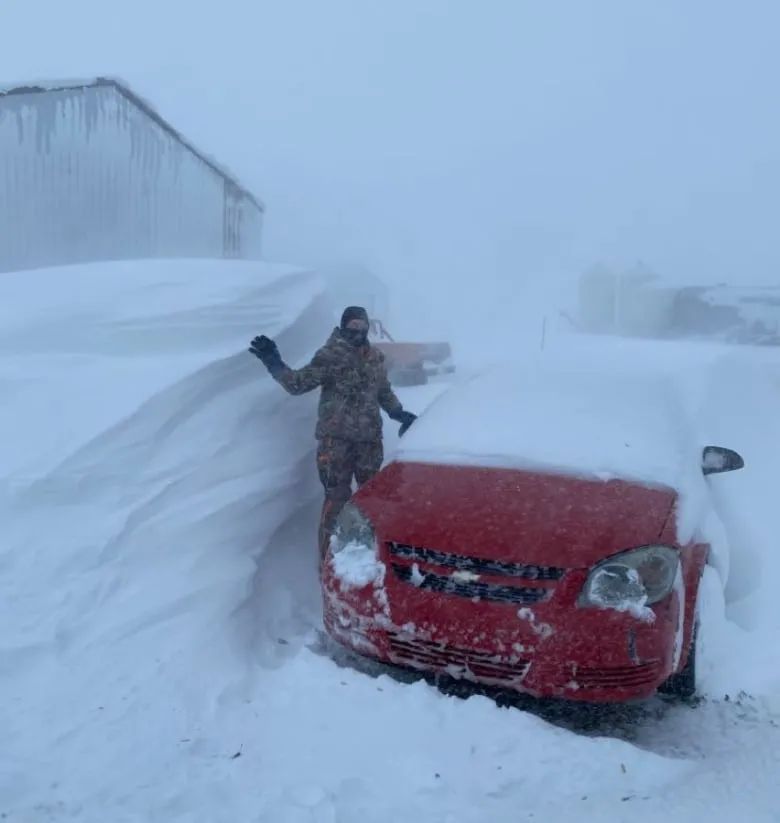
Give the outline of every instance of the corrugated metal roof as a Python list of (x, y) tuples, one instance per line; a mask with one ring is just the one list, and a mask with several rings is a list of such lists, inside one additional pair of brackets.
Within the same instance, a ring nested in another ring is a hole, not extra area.
[(22, 85), (6, 88), (0, 88), (0, 104), (3, 98), (17, 95), (43, 93), (99, 87), (110, 87), (127, 99), (166, 132), (212, 170), (232, 185), (261, 211), (266, 211), (263, 202), (241, 185), (233, 175), (216, 161), (198, 149), (156, 111), (153, 106), (130, 89), (122, 82), (114, 78), (98, 77), (93, 79), (81, 80), (38, 82), (34, 84)]

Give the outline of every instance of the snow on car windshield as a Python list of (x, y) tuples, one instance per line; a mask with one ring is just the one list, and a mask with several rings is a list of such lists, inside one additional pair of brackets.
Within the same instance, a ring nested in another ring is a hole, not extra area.
[(671, 375), (600, 369), (592, 364), (556, 363), (546, 359), (542, 363), (530, 366), (508, 365), (492, 369), (456, 386), (435, 401), (403, 440), (396, 458), (409, 461), (437, 462), (564, 471), (601, 479), (620, 478), (681, 489), (692, 469), (698, 473), (700, 447), (691, 434)]

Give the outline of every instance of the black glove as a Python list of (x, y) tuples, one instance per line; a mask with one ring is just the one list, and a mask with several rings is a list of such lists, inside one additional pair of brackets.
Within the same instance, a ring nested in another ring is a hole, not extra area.
[(283, 362), (277, 346), (274, 341), (264, 335), (254, 337), (248, 350), (260, 359), (269, 370), (272, 371), (283, 367)]
[(402, 437), (417, 418), (417, 416), (410, 412), (402, 410), (389, 415), (392, 419), (402, 424), (399, 430), (399, 436)]

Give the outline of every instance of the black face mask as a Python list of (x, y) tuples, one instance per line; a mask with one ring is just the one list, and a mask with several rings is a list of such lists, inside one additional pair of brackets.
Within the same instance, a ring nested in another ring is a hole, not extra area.
[(359, 347), (366, 344), (368, 335), (368, 329), (353, 329), (347, 328), (341, 330), (341, 335), (347, 342), (356, 347)]

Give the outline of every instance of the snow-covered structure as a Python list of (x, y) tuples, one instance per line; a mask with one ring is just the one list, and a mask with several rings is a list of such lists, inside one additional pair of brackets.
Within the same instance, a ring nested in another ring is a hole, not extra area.
[(615, 271), (604, 265), (596, 265), (581, 275), (579, 286), (579, 321), (583, 330), (593, 333), (610, 333), (633, 336), (658, 336), (664, 334), (672, 324), (676, 291), (665, 287), (653, 272), (640, 264), (628, 270)]
[(780, 341), (780, 287), (773, 285), (754, 286), (682, 282), (660, 277), (641, 265), (625, 270), (615, 270), (599, 264), (584, 272), (580, 278), (578, 300), (578, 324), (582, 330), (590, 333), (652, 338), (678, 338), (682, 337), (713, 338), (733, 342), (779, 345)]
[(117, 80), (100, 78), (96, 80), (16, 87), (0, 91), (0, 271), (104, 260), (171, 257), (256, 259), (260, 258), (264, 205), (212, 159), (200, 152), (143, 100)]
[(721, 338), (733, 342), (780, 345), (780, 287), (770, 285), (741, 287), (719, 284), (712, 286), (690, 286), (680, 289), (675, 305), (673, 332), (678, 336), (686, 334)]

